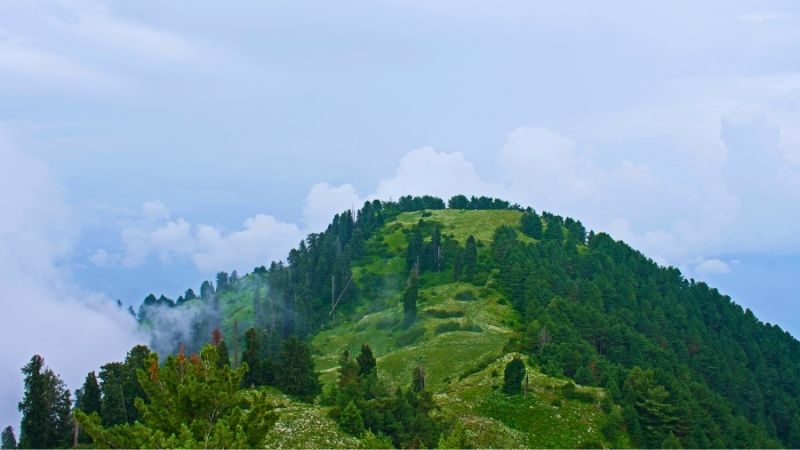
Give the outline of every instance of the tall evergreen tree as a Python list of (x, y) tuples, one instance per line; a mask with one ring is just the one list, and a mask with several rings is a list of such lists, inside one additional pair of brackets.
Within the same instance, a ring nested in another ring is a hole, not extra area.
[(424, 369), (420, 366), (416, 366), (412, 372), (412, 377), (411, 390), (416, 393), (423, 392), (425, 390), (426, 380), (425, 373)]
[(9, 449), (9, 450), (17, 448), (17, 443), (13, 428), (11, 426), (7, 426), (2, 432), (2, 434), (0, 437), (0, 448), (5, 449)]
[(560, 217), (551, 215), (547, 220), (547, 226), (544, 233), (544, 239), (556, 241), (562, 241), (564, 237), (562, 226), (562, 221)]
[(135, 405), (135, 401), (138, 397), (147, 401), (147, 396), (140, 383), (138, 377), (138, 371), (148, 369), (147, 364), (151, 351), (146, 345), (136, 345), (126, 355), (121, 376), (123, 396), (127, 413), (127, 422), (132, 423), (139, 419), (139, 412)]
[(521, 392), (522, 388), (522, 383), (526, 373), (524, 362), (518, 357), (514, 357), (506, 366), (504, 372), (504, 378), (503, 391), (509, 394), (517, 394)]
[(19, 445), (20, 448), (47, 448), (66, 447), (70, 442), (72, 428), (71, 423), (71, 404), (70, 393), (65, 387), (64, 383), (52, 370), (44, 367), (44, 359), (38, 355), (34, 355), (29, 363), (22, 370), (24, 376), (25, 390), (23, 399), (18, 406), (22, 414)]
[(531, 210), (531, 211), (524, 213), (521, 218), (521, 228), (525, 234), (536, 239), (542, 239), (542, 225), (541, 218), (535, 211)]
[(340, 423), (343, 430), (355, 436), (361, 436), (365, 431), (363, 419), (360, 411), (353, 401), (351, 400), (344, 409), (341, 416)]
[(467, 281), (472, 281), (477, 271), (477, 244), (473, 235), (471, 235), (467, 238), (463, 262), (463, 272)]
[(99, 415), (101, 408), (101, 391), (95, 372), (93, 371), (87, 374), (85, 381), (76, 400), (76, 407), (80, 409), (87, 414), (98, 413)]
[(245, 333), (245, 348), (242, 359), (242, 362), (247, 364), (248, 368), (242, 379), (243, 387), (250, 387), (259, 386), (263, 384), (261, 345), (258, 332), (255, 328), (250, 328)]
[(406, 265), (407, 269), (411, 269), (415, 267), (418, 267), (423, 256), (424, 245), (421, 226), (419, 224), (413, 227), (413, 231), (407, 248), (406, 261)]
[(373, 355), (372, 351), (368, 344), (363, 344), (360, 353), (357, 358), (357, 361), (359, 369), (359, 375), (364, 376), (368, 376), (376, 370), (376, 360)]
[(418, 292), (419, 288), (418, 272), (416, 267), (412, 269), (408, 279), (406, 289), (403, 298), (404, 326), (408, 327), (416, 320), (417, 314), (417, 302), (419, 294)]
[(112, 362), (101, 366), (99, 374), (102, 396), (101, 409), (100, 413), (103, 425), (108, 426), (125, 423), (129, 422), (129, 414), (126, 406), (125, 395), (123, 387), (123, 379), (124, 367), (123, 363), (117, 362)]
[(230, 365), (230, 357), (228, 348), (226, 342), (223, 340), (217, 344), (217, 349), (219, 357), (218, 358), (218, 364), (220, 368), (225, 365)]
[(315, 371), (310, 349), (308, 345), (294, 336), (291, 336), (284, 341), (277, 363), (277, 368), (275, 376), (277, 385), (285, 392), (305, 400), (311, 400), (319, 392), (319, 381)]

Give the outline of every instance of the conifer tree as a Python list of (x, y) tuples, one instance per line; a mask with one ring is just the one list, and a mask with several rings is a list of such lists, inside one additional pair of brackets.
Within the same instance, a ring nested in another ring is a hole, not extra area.
[(440, 230), (438, 226), (435, 226), (432, 231), (429, 257), (430, 259), (429, 266), (433, 271), (437, 272), (441, 271), (443, 267), (442, 246), (442, 239)]
[(558, 216), (550, 216), (547, 221), (547, 226), (544, 233), (544, 239), (556, 241), (562, 241), (564, 237), (562, 226), (562, 219)]
[(542, 224), (540, 216), (536, 212), (532, 210), (523, 214), (521, 218), (521, 225), (523, 232), (527, 235), (536, 239), (542, 239)]
[(94, 371), (88, 373), (76, 401), (76, 407), (80, 409), (87, 414), (98, 413), (99, 415), (101, 408), (101, 390), (96, 376)]
[(367, 376), (374, 372), (376, 368), (376, 361), (374, 357), (371, 349), (368, 344), (362, 344), (361, 351), (357, 358), (357, 362), (359, 367), (359, 376)]
[(258, 334), (255, 328), (250, 328), (245, 333), (245, 348), (242, 359), (242, 362), (247, 364), (248, 369), (242, 378), (243, 386), (247, 388), (263, 385), (261, 351), (261, 346)]
[(98, 448), (255, 448), (262, 445), (263, 439), (275, 421), (274, 407), (265, 393), (242, 391), (240, 385), (244, 368), (232, 369), (228, 366), (218, 367), (216, 348), (212, 345), (206, 345), (199, 354), (194, 354), (187, 358), (183, 353), (168, 357), (163, 366), (159, 366), (158, 355), (153, 354), (148, 357), (147, 370), (139, 372), (139, 378), (149, 402), (137, 398), (136, 407), (141, 413), (141, 419), (135, 423), (104, 427), (96, 416), (89, 416), (79, 410), (75, 412), (76, 419)]
[(351, 400), (344, 409), (341, 415), (340, 424), (343, 430), (355, 436), (361, 436), (365, 431), (363, 419), (360, 411), (353, 401)]
[(25, 389), (23, 400), (18, 406), (22, 414), (19, 448), (48, 448), (65, 447), (70, 443), (71, 431), (71, 404), (70, 393), (65, 387), (63, 382), (52, 370), (44, 367), (44, 359), (38, 355), (34, 355), (31, 360), (23, 369)]
[(463, 272), (467, 282), (472, 280), (477, 270), (477, 246), (476, 241), (473, 235), (471, 235), (467, 238), (463, 261)]
[(217, 349), (219, 356), (218, 360), (218, 364), (220, 368), (225, 365), (230, 365), (230, 357), (228, 348), (226, 342), (223, 340), (217, 344)]
[(413, 229), (413, 232), (407, 248), (406, 263), (407, 270), (418, 266), (423, 255), (424, 245), (421, 227), (418, 223)]
[(424, 392), (425, 388), (425, 370), (420, 366), (418, 366), (413, 369), (412, 373), (412, 377), (411, 390), (416, 393)]
[(188, 288), (183, 296), (185, 301), (187, 301), (194, 300), (198, 298), (192, 288)]
[(417, 312), (417, 305), (419, 285), (417, 268), (414, 267), (409, 276), (403, 298), (403, 303), (404, 319), (403, 323), (405, 327), (409, 326), (416, 320)]
[(110, 426), (128, 422), (128, 412), (126, 408), (122, 382), (123, 364), (119, 362), (112, 362), (101, 366), (99, 374), (102, 397), (100, 414), (102, 418), (103, 425)]
[(135, 407), (135, 400), (139, 398), (147, 400), (147, 396), (138, 379), (138, 371), (147, 369), (147, 362), (151, 353), (150, 349), (144, 345), (136, 345), (126, 355), (121, 376), (123, 396), (127, 413), (127, 422), (132, 423), (139, 419), (139, 412)]
[(504, 372), (504, 380), (503, 391), (509, 394), (516, 394), (520, 393), (522, 389), (522, 385), (525, 375), (525, 366), (522, 360), (518, 357), (514, 357), (506, 366)]
[(2, 435), (0, 437), (0, 448), (3, 449), (9, 449), (9, 450), (17, 448), (17, 443), (15, 435), (12, 426), (8, 426), (2, 431)]
[(277, 368), (275, 376), (277, 385), (285, 392), (307, 401), (312, 399), (319, 392), (319, 382), (314, 367), (310, 349), (305, 343), (294, 336), (291, 336), (284, 341), (277, 363)]

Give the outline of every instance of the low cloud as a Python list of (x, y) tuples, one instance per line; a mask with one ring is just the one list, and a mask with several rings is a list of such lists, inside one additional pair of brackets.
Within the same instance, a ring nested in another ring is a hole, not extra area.
[(701, 257), (696, 259), (696, 263), (693, 268), (693, 272), (701, 276), (716, 275), (722, 275), (730, 273), (730, 267), (728, 263), (716, 258), (706, 259)]
[(0, 209), (11, 212), (0, 221), (0, 283), (4, 291), (1, 300), (0, 328), (7, 339), (15, 339), (13, 344), (0, 347), (0, 423), (17, 425), (19, 417), (16, 406), (23, 393), (21, 368), (35, 354), (40, 354), (53, 369), (62, 376), (72, 391), (79, 387), (87, 372), (108, 361), (121, 360), (130, 347), (146, 340), (136, 332), (136, 324), (130, 316), (109, 300), (97, 294), (81, 290), (70, 281), (70, 274), (59, 264), (71, 249), (77, 234), (70, 208), (63, 200), (61, 190), (45, 166), (13, 145), (0, 129), (0, 184)]
[(295, 224), (281, 221), (270, 215), (258, 214), (245, 220), (241, 229), (228, 232), (216, 226), (201, 224), (193, 224), (183, 218), (173, 219), (167, 207), (157, 200), (143, 203), (139, 220), (121, 230), (122, 252), (113, 255), (102, 248), (89, 257), (91, 262), (99, 266), (111, 265), (119, 261), (123, 266), (134, 267), (145, 264), (150, 257), (156, 257), (161, 263), (168, 263), (178, 259), (189, 259), (201, 273), (209, 274), (222, 270), (250, 271), (254, 267), (268, 264), (272, 261), (284, 259), (289, 250), (305, 237), (303, 231)]
[(404, 195), (431, 195), (446, 198), (459, 194), (471, 195), (502, 192), (499, 187), (483, 181), (476, 171), (473, 164), (460, 152), (451, 152), (439, 151), (429, 147), (423, 147), (407, 153), (400, 161), (393, 175), (380, 181), (375, 192), (369, 197), (384, 199), (396, 199)]

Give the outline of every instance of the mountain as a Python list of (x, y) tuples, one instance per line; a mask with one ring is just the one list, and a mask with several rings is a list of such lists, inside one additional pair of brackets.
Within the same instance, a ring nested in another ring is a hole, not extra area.
[[(143, 327), (152, 331), (153, 347), (162, 353), (198, 352), (218, 327), (233, 367), (250, 360), (249, 384), (269, 396), (275, 420), (262, 445), (303, 447), (404, 446), (555, 447), (800, 447), (800, 342), (777, 326), (764, 323), (705, 283), (685, 279), (676, 268), (660, 266), (637, 251), (604, 233), (587, 232), (580, 221), (513, 205), (498, 199), (457, 196), (448, 201), (427, 197), (403, 197), (397, 202), (368, 201), (362, 209), (336, 215), (326, 231), (308, 236), (286, 259), (242, 276), (221, 272), (214, 283), (204, 282), (199, 296), (192, 291), (178, 299), (148, 297), (137, 313)], [(287, 342), (308, 347), (322, 387), (320, 395), (299, 390), (287, 397), (273, 386), (287, 391)]]

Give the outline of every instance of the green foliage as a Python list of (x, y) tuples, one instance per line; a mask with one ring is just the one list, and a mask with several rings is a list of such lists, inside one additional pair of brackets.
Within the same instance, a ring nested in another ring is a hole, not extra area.
[(99, 414), (101, 410), (101, 393), (98, 381), (94, 371), (91, 371), (87, 376), (81, 389), (76, 392), (76, 408), (80, 409), (88, 414), (97, 413)]
[(250, 328), (245, 333), (245, 350), (242, 357), (242, 362), (247, 365), (248, 370), (242, 378), (243, 387), (255, 387), (265, 384), (264, 369), (261, 356), (262, 352), (261, 345), (258, 332), (254, 328)]
[(519, 394), (522, 390), (522, 385), (526, 371), (524, 362), (519, 358), (513, 358), (506, 366), (504, 370), (504, 374), (503, 391), (508, 394)]
[(417, 269), (412, 269), (408, 278), (406, 289), (403, 296), (403, 311), (404, 315), (403, 320), (404, 327), (409, 327), (416, 320), (417, 312), (417, 303), (419, 296), (419, 277)]
[[(626, 425), (608, 428), (614, 446), (660, 446), (672, 435), (685, 447), (767, 447), (795, 442), (798, 435), (800, 344), (778, 327), (763, 323), (708, 285), (685, 279), (677, 269), (661, 267), (634, 250), (602, 233), (587, 232), (579, 221), (543, 212), (539, 215), (493, 199), (456, 196), (445, 210), (440, 199), (408, 196), (398, 203), (370, 201), (355, 215), (349, 212), (337, 216), (325, 232), (311, 235), (281, 263), (274, 263), (242, 278), (219, 295), (227, 331), (235, 321), (254, 326), (274, 349), (262, 351), (262, 358), (278, 355), (283, 339), (292, 334), (312, 338), (321, 350), (317, 361), (326, 378), (342, 348), (356, 349), (364, 341), (381, 354), (386, 378), (397, 385), (414, 366), (424, 361), (431, 390), (458, 383), (456, 373), (464, 374), (500, 348), (534, 355), (539, 369), (546, 374), (571, 378), (580, 384), (573, 393), (556, 388), (544, 405), (552, 412), (551, 402), (559, 401), (559, 408), (586, 412), (595, 407), (600, 418), (622, 418)], [(435, 333), (446, 317), (422, 313), (407, 332), (397, 330), (405, 315), (396, 300), (404, 294), (403, 283), (410, 261), (421, 269), (416, 303), (459, 312), (483, 329), (483, 333)], [(515, 402), (538, 408), (526, 398), (491, 397), (491, 381), (482, 392), (493, 400), (481, 413), (509, 423), (523, 423)], [(456, 293), (469, 287), (463, 283), (448, 283), (452, 278), (479, 285), (481, 295), (469, 302), (453, 302)], [(607, 439), (598, 432), (570, 442), (575, 445)], [(584, 386), (606, 386), (609, 399)], [(534, 216), (540, 218), (541, 240), (536, 236)], [(536, 423), (550, 423), (544, 408)], [(339, 303), (331, 312), (331, 290)], [(170, 301), (153, 297), (148, 301), (168, 305)], [(566, 396), (589, 394), (595, 401)], [(365, 406), (355, 402), (369, 423)], [(398, 409), (404, 403), (395, 397)]]
[(542, 239), (542, 223), (541, 218), (536, 212), (531, 210), (531, 211), (524, 213), (521, 217), (521, 227), (523, 232), (527, 235), (535, 239)]
[(159, 367), (157, 354), (148, 355), (148, 370), (139, 370), (138, 379), (150, 402), (138, 398), (135, 403), (141, 419), (133, 424), (126, 423), (105, 427), (97, 414), (88, 415), (79, 410), (75, 410), (75, 417), (92, 440), (94, 446), (102, 448), (242, 448), (259, 446), (276, 418), (270, 406), (261, 393), (240, 390), (241, 379), (247, 368), (232, 369), (228, 366), (218, 367), (216, 346), (207, 345), (200, 355), (193, 354), (188, 359), (183, 354), (168, 357), (163, 367)]
[(455, 296), (455, 299), (461, 301), (472, 301), (476, 300), (476, 297), (474, 291), (470, 289), (471, 290), (466, 290), (458, 292)]
[(70, 393), (66, 388), (62, 380), (50, 369), (44, 366), (44, 359), (38, 355), (34, 355), (28, 364), (21, 369), (24, 376), (24, 394), (23, 399), (18, 406), (22, 416), (20, 430), (19, 448), (52, 448), (67, 447), (71, 442), (71, 433), (72, 429), (70, 416), (71, 406)]
[(439, 439), (437, 447), (443, 449), (470, 449), (475, 448), (469, 439), (467, 433), (466, 428), (459, 420), (445, 437), (445, 434)]
[(432, 308), (424, 310), (425, 314), (430, 317), (442, 319), (449, 318), (455, 318), (464, 317), (464, 311), (453, 310), (455, 311), (445, 310)]
[(318, 377), (315, 371), (310, 349), (306, 343), (293, 336), (285, 340), (276, 364), (278, 368), (275, 379), (276, 385), (286, 393), (307, 401), (312, 400), (319, 391), (319, 384)]
[(343, 430), (355, 436), (361, 436), (365, 431), (363, 419), (360, 411), (353, 401), (351, 400), (347, 405), (342, 412), (340, 420), (340, 424)]
[(402, 334), (396, 339), (395, 343), (397, 347), (404, 347), (412, 344), (425, 335), (426, 331), (425, 329), (420, 327), (415, 327), (417, 328), (412, 328)]
[(374, 357), (371, 349), (368, 344), (362, 344), (361, 351), (357, 358), (358, 368), (359, 366), (358, 373), (361, 376), (367, 376), (375, 372), (376, 368), (376, 361)]
[(7, 426), (2, 432), (0, 436), (0, 448), (3, 449), (9, 449), (9, 450), (17, 448), (17, 443), (15, 435), (12, 426)]

